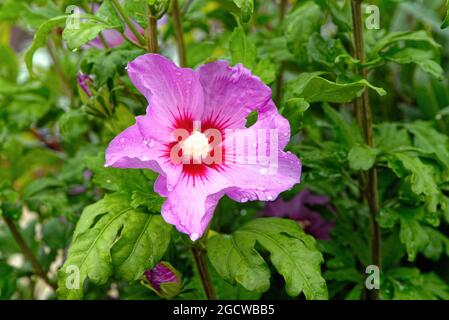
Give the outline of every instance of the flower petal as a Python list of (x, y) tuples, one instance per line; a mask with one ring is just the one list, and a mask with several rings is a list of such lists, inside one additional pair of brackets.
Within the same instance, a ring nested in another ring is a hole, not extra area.
[(225, 147), (226, 160), (223, 173), (233, 186), (227, 193), (234, 200), (244, 202), (251, 200), (266, 200), (271, 201), (277, 198), (279, 193), (291, 188), (300, 181), (301, 169), (301, 164), (298, 158), (291, 153), (282, 151), (288, 141), (290, 130), (289, 123), (277, 111), (273, 103), (267, 103), (269, 111), (260, 113), (258, 121), (249, 128), (226, 132)]
[(272, 107), (267, 105), (267, 103), (271, 97), (271, 89), (267, 86), (257, 77), (252, 75), (250, 71), (239, 64), (231, 68), (228, 62), (221, 60), (215, 62), (209, 63), (202, 66), (198, 69), (201, 84), (204, 89), (204, 108), (203, 121), (210, 120), (214, 120), (224, 128), (245, 128), (246, 118), (252, 111), (264, 112), (266, 107)]
[(265, 129), (275, 129), (277, 132), (279, 149), (283, 150), (290, 140), (290, 124), (286, 118), (279, 114), (275, 105), (271, 99), (264, 108), (265, 112), (259, 113), (258, 119), (256, 123), (249, 127), (254, 130)]
[(112, 140), (107, 149), (105, 155), (106, 159), (105, 166), (109, 166), (117, 168), (146, 168), (162, 174), (169, 178), (167, 184), (175, 185), (181, 173), (182, 168), (179, 166), (175, 166), (165, 160), (164, 153), (166, 149), (165, 145), (157, 141), (147, 141), (142, 135), (137, 125), (133, 125), (126, 129)]
[(193, 242), (202, 236), (208, 225), (213, 215), (216, 206), (220, 198), (224, 195), (227, 183), (215, 170), (209, 168), (204, 179), (193, 179), (187, 175), (183, 175), (174, 189), (174, 190), (168, 193), (167, 200), (162, 207), (161, 214), (166, 222), (175, 225), (178, 231), (188, 234)]
[(172, 61), (158, 54), (145, 54), (137, 58), (128, 64), (127, 68), (129, 77), (138, 90), (146, 97), (150, 105), (147, 112), (150, 121), (143, 121), (144, 125), (140, 125), (141, 130), (149, 133), (154, 130), (153, 125), (156, 123), (163, 124), (167, 127), (174, 126), (176, 119), (182, 119), (201, 120), (201, 116), (203, 111), (204, 99), (203, 90), (199, 81), (199, 76), (194, 70), (186, 68), (178, 68)]
[(268, 168), (259, 164), (236, 164), (228, 165), (224, 173), (228, 180), (233, 182), (234, 187), (229, 189), (226, 193), (229, 197), (236, 201), (243, 202), (256, 200), (271, 201), (275, 200), (281, 192), (291, 189), (294, 185), (300, 182), (301, 168), (301, 164), (298, 158), (292, 154), (279, 151), (275, 167)]

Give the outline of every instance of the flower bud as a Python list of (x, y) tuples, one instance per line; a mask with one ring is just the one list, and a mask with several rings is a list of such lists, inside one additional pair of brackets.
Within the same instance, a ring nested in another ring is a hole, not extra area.
[(179, 294), (181, 286), (181, 277), (179, 273), (170, 263), (166, 262), (159, 262), (155, 267), (149, 270), (145, 271), (144, 275), (147, 281), (147, 286), (162, 298), (169, 299), (174, 297)]
[(167, 11), (170, 3), (170, 0), (147, 0), (151, 13), (156, 19), (160, 19)]
[(77, 82), (79, 86), (84, 92), (88, 97), (90, 97), (92, 96), (92, 92), (89, 86), (92, 82), (93, 81), (91, 77), (88, 74), (78, 73), (77, 78)]

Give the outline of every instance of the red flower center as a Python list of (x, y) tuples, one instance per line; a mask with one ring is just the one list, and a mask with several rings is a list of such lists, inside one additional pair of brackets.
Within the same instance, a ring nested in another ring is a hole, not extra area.
[(208, 168), (219, 170), (223, 165), (225, 160), (224, 143), (224, 127), (218, 122), (211, 119), (203, 121), (195, 121), (192, 117), (186, 116), (178, 118), (171, 124), (172, 134), (172, 138), (170, 143), (166, 144), (167, 150), (166, 155), (173, 165), (182, 164), (183, 168), (183, 173), (194, 179), (197, 177), (201, 179), (205, 177)]

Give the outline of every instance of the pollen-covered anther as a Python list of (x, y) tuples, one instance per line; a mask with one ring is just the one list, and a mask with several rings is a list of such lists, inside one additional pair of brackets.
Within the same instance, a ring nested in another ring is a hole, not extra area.
[(195, 160), (201, 160), (207, 156), (211, 149), (208, 138), (202, 133), (198, 131), (194, 131), (187, 139), (180, 143), (184, 156), (188, 157), (189, 159), (192, 158)]

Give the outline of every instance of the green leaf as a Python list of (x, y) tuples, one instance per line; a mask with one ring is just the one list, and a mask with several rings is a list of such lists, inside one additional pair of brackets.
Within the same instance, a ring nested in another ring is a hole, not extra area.
[(387, 229), (393, 228), (399, 220), (399, 216), (397, 212), (391, 208), (382, 208), (379, 212), (379, 213), (376, 217), (376, 219), (381, 227)]
[(446, 80), (438, 79), (423, 71), (419, 67), (415, 71), (413, 79), (413, 89), (417, 104), (421, 113), (425, 119), (434, 121), (436, 119), (442, 116), (442, 109), (449, 105), (449, 87)]
[(61, 27), (65, 25), (67, 18), (66, 14), (63, 16), (59, 16), (48, 20), (41, 24), (36, 32), (35, 32), (32, 44), (27, 50), (24, 57), (25, 63), (30, 74), (30, 75), (34, 75), (32, 66), (34, 61), (32, 61), (35, 51), (41, 47), (45, 46), (47, 40), (47, 36), (51, 30), (57, 27)]
[(337, 141), (342, 141), (347, 147), (351, 147), (357, 142), (361, 142), (362, 140), (360, 132), (356, 126), (348, 122), (343, 116), (343, 115), (333, 108), (326, 104), (323, 104), (323, 110), (326, 116), (332, 124), (332, 127), (336, 137)]
[(385, 123), (376, 124), (374, 129), (375, 131), (374, 141), (375, 143), (375, 147), (385, 152), (390, 151), (404, 147), (412, 146), (411, 140), (408, 133), (406, 129), (400, 127), (395, 123), (387, 123), (383, 122)]
[(241, 285), (245, 288), (250, 291), (264, 292), (268, 290), (270, 286), (270, 271), (263, 258), (254, 248), (256, 239), (252, 238), (248, 238), (245, 234), (236, 233), (231, 235), (218, 235), (208, 240), (207, 245), (207, 254), (212, 264), (219, 275), (225, 280), (233, 284), (237, 283)]
[(88, 42), (92, 40), (98, 36), (100, 32), (109, 29), (114, 29), (115, 27), (106, 23), (103, 23), (97, 20), (93, 21), (88, 21), (79, 23), (79, 28), (65, 28), (62, 35), (64, 40), (67, 44), (69, 49), (72, 50), (77, 49)]
[(30, 183), (23, 189), (23, 197), (24, 199), (28, 199), (40, 192), (47, 190), (51, 188), (59, 188), (64, 186), (65, 184), (61, 181), (59, 179), (53, 178), (48, 178), (44, 177), (44, 178), (35, 179)]
[(449, 27), (449, 0), (446, 0), (446, 5), (447, 9), (445, 17), (441, 26), (441, 29), (445, 29), (445, 28)]
[(358, 61), (351, 57), (342, 44), (340, 39), (326, 39), (322, 37), (319, 33), (315, 33), (308, 41), (307, 50), (310, 61), (316, 62), (326, 67), (326, 69), (332, 72), (339, 73), (345, 73), (345, 69), (341, 62), (347, 60), (353, 63), (358, 62)]
[(422, 121), (418, 121), (413, 123), (405, 124), (405, 128), (413, 134), (414, 138), (414, 145), (417, 147), (435, 155), (439, 163), (442, 165), (446, 172), (446, 175), (449, 175), (449, 140), (448, 136), (440, 133), (433, 128), (431, 124)]
[[(160, 216), (152, 215), (132, 208), (129, 204), (129, 194), (116, 193), (106, 196), (101, 200), (85, 208), (75, 229), (72, 243), (69, 249), (67, 259), (58, 274), (58, 294), (61, 299), (80, 299), (83, 295), (83, 286), (87, 279), (98, 285), (104, 285), (114, 273), (118, 277), (129, 281), (136, 280), (142, 275), (144, 270), (158, 262), (165, 252), (169, 244), (171, 227), (164, 222)], [(74, 269), (78, 272), (78, 283), (73, 275)]]
[(124, 68), (127, 64), (127, 63), (143, 53), (143, 51), (139, 49), (135, 50), (125, 49), (121, 49), (117, 48), (112, 51), (103, 51), (99, 54), (97, 53), (87, 61), (93, 64), (92, 70), (96, 77), (94, 82), (99, 86), (104, 85), (109, 79), (113, 78), (116, 73)]
[(400, 226), (399, 235), (400, 242), (405, 245), (409, 261), (414, 261), (418, 252), (425, 252), (430, 253), (432, 248), (429, 248), (431, 239), (428, 231), (431, 227), (426, 227), (421, 224), (421, 220), (425, 217), (425, 211), (423, 206), (418, 207), (408, 207), (386, 208), (382, 209), (376, 219), (383, 228), (391, 228), (398, 222)]
[(410, 187), (414, 194), (419, 195), (425, 195), (427, 205), (430, 212), (435, 212), (440, 199), (440, 195), (441, 193), (435, 181), (433, 169), (432, 167), (423, 163), (419, 157), (413, 157), (403, 153), (396, 152), (388, 154), (387, 158), (387, 164), (399, 178), (402, 178), (404, 182), (410, 184)]
[(370, 88), (376, 91), (381, 96), (385, 95), (386, 93), (384, 89), (373, 86), (368, 81), (363, 79), (352, 83), (336, 83), (321, 77), (320, 78), (321, 72), (316, 72), (312, 73), (303, 73), (294, 80), (288, 83), (287, 93), (288, 97), (303, 98), (309, 103), (318, 102), (343, 103), (348, 103), (360, 96), (365, 88)]
[(307, 44), (312, 34), (319, 31), (322, 20), (320, 7), (312, 1), (306, 1), (301, 3), (286, 16), (284, 24), (284, 32), (287, 42), (288, 47), (300, 64), (304, 64), (308, 62), (307, 55)]
[(92, 170), (94, 175), (93, 182), (97, 185), (107, 190), (125, 192), (132, 194), (135, 190), (146, 192), (150, 187), (148, 180), (145, 177), (141, 170), (135, 169), (121, 169), (108, 167), (104, 167), (104, 153), (99, 153), (98, 155), (86, 157), (85, 162), (87, 167)]
[(267, 59), (261, 59), (257, 64), (254, 70), (254, 75), (255, 75), (259, 76), (262, 81), (266, 84), (268, 85), (272, 83), (273, 83), (276, 78), (276, 65), (269, 60)]
[(89, 122), (87, 121), (87, 117), (85, 113), (79, 110), (71, 110), (63, 114), (59, 119), (59, 126), (61, 131), (61, 135), (64, 141), (72, 142), (81, 137), (89, 131)]
[(366, 171), (373, 167), (375, 163), (377, 155), (379, 154), (380, 150), (373, 148), (368, 147), (370, 146), (364, 145), (356, 145), (352, 147), (348, 155), (349, 166), (353, 170), (359, 170)]
[(51, 249), (56, 250), (61, 248), (65, 248), (71, 235), (71, 229), (67, 223), (61, 223), (60, 218), (52, 218), (47, 222), (43, 224), (42, 229), (42, 236), (43, 240)]
[(401, 216), (400, 221), (400, 241), (405, 244), (408, 256), (408, 261), (414, 261), (418, 252), (420, 252), (425, 248), (429, 241), (429, 237), (419, 222), (415, 219), (408, 217)]
[(12, 83), (16, 82), (17, 77), (19, 72), (18, 60), (15, 53), (11, 47), (1, 44), (0, 45), (0, 55), (2, 58), (0, 62), (0, 78), (3, 81), (11, 81)]
[(249, 21), (254, 10), (254, 0), (233, 0), (237, 7), (240, 8), (241, 12), (241, 16), (244, 23), (245, 21), (245, 23)]
[(257, 51), (256, 47), (247, 37), (242, 27), (236, 27), (231, 36), (229, 44), (229, 48), (231, 55), (231, 61), (233, 65), (238, 63), (242, 63), (246, 67), (250, 69), (254, 67), (256, 63)]
[(292, 98), (287, 101), (281, 110), (281, 114), (289, 121), (291, 129), (291, 134), (292, 136), (298, 133), (302, 128), (302, 122), (304, 113), (311, 105), (301, 98)]
[(351, 12), (350, 1), (343, 1), (343, 5), (341, 5), (341, 2), (333, 0), (317, 0), (316, 2), (323, 8), (329, 10), (332, 16), (333, 22), (338, 26), (339, 30), (343, 32), (347, 32), (352, 30), (352, 22), (351, 24), (352, 17)]
[(426, 31), (422, 30), (413, 32), (412, 31), (402, 32), (395, 32), (387, 34), (386, 36), (379, 40), (372, 50), (372, 53), (376, 54), (388, 47), (394, 44), (397, 44), (404, 41), (417, 42), (423, 42), (428, 44), (435, 48), (441, 47)]
[(128, 0), (124, 1), (124, 9), (128, 16), (130, 17), (138, 23), (141, 27), (145, 28), (147, 27), (148, 19), (148, 4), (147, 0)]
[(136, 211), (129, 214), (128, 218), (119, 238), (112, 248), (112, 260), (114, 267), (116, 276), (128, 281), (138, 280), (146, 269), (151, 269), (161, 259), (168, 247), (170, 240), (170, 236), (171, 226), (164, 222), (161, 216)]
[[(83, 295), (83, 288), (85, 280), (88, 279), (94, 283), (100, 285), (105, 284), (113, 272), (110, 250), (116, 239), (119, 231), (123, 226), (132, 208), (127, 205), (128, 199), (126, 195), (114, 194), (106, 197), (98, 202), (85, 208), (75, 230), (72, 243), (69, 249), (66, 261), (58, 274), (58, 296), (63, 299), (80, 299)], [(76, 274), (79, 276), (72, 278)]]
[(149, 190), (145, 192), (138, 190), (137, 190), (132, 193), (132, 197), (131, 206), (136, 209), (141, 206), (145, 207), (146, 208), (151, 212), (158, 213), (161, 211), (162, 204), (163, 204), (165, 200), (166, 199), (154, 193), (149, 191)]
[(429, 242), (423, 251), (424, 256), (435, 261), (440, 260), (442, 253), (449, 257), (449, 238), (441, 232), (431, 227), (425, 226), (424, 228), (429, 238)]
[(401, 64), (408, 64), (412, 63), (416, 64), (424, 71), (438, 78), (442, 78), (444, 72), (441, 66), (436, 62), (432, 60), (434, 55), (432, 51), (408, 47), (403, 48), (394, 48), (388, 51), (384, 54), (382, 54), (382, 57), (387, 60), (395, 62)]
[(112, 26), (113, 26), (121, 31), (124, 31), (125, 27), (124, 21), (123, 20), (119, 15), (113, 5), (111, 0), (103, 0), (103, 1), (100, 7), (95, 14), (95, 15), (99, 17), (103, 20), (108, 24)]
[(382, 295), (387, 299), (400, 300), (433, 300), (442, 299), (447, 300), (449, 297), (449, 286), (438, 276), (434, 273), (430, 273), (422, 274), (419, 269), (413, 268), (401, 267), (389, 271), (386, 276), (386, 282), (382, 291)]
[(230, 235), (218, 235), (209, 239), (207, 243), (207, 251), (209, 259), (220, 276), (230, 283), (238, 283), (250, 291), (267, 291), (269, 287), (269, 269), (264, 260), (254, 247), (256, 242), (270, 252), (270, 260), (279, 273), (283, 275), (286, 282), (286, 291), (291, 296), (297, 296), (303, 291), (307, 299), (327, 299), (327, 291), (325, 282), (321, 275), (320, 265), (323, 261), (321, 253), (316, 249), (314, 239), (302, 231), (294, 221), (276, 218), (260, 218), (247, 223)]

